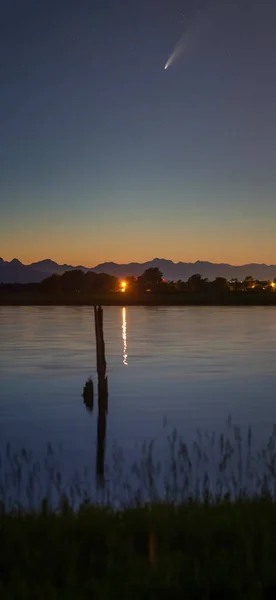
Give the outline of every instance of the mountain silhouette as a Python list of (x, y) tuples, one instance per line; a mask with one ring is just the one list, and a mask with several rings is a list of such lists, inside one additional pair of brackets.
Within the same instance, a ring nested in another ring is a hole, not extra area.
[(44, 273), (32, 268), (30, 265), (25, 265), (21, 263), (18, 259), (14, 259), (10, 262), (0, 259), (0, 283), (18, 283), (22, 284), (29, 283), (36, 283), (40, 281), (46, 277)]
[(67, 264), (61, 265), (55, 262), (50, 259), (44, 259), (44, 260), (31, 264), (30, 267), (41, 272), (46, 274), (45, 276), (51, 275), (54, 273), (62, 275), (66, 271), (74, 270), (79, 269), (85, 272), (91, 270), (82, 266), (71, 266)]
[(219, 263), (214, 263), (206, 261), (197, 261), (193, 263), (180, 262), (176, 263), (170, 260), (156, 258), (143, 264), (137, 263), (120, 264), (112, 263), (104, 263), (99, 265), (93, 269), (96, 273), (104, 272), (118, 277), (137, 276), (141, 275), (147, 268), (156, 267), (160, 269), (167, 280), (181, 280), (185, 281), (194, 274), (197, 273), (210, 280), (214, 280), (217, 277), (224, 277), (229, 280), (235, 278), (242, 280), (249, 275), (256, 279), (263, 280), (268, 280), (276, 278), (276, 265), (270, 265), (253, 263), (240, 266), (234, 266), (229, 264)]
[(121, 278), (128, 276), (133, 276), (137, 277), (143, 273), (147, 268), (154, 267), (158, 267), (162, 272), (165, 278), (169, 280), (181, 280), (185, 281), (194, 274), (198, 273), (210, 280), (214, 280), (217, 277), (224, 277), (229, 280), (235, 278), (241, 281), (250, 274), (254, 279), (264, 280), (273, 280), (276, 276), (276, 265), (270, 265), (253, 263), (237, 266), (221, 263), (214, 263), (206, 261), (196, 261), (195, 263), (181, 262), (175, 263), (170, 260), (156, 258), (150, 261), (143, 263), (137, 263), (133, 262), (125, 264), (119, 264), (112, 262), (102, 263), (91, 269), (83, 266), (60, 265), (50, 259), (47, 259), (26, 265), (15, 259), (9, 262), (0, 258), (0, 283), (36, 283), (55, 273), (60, 275), (69, 270), (79, 269), (85, 272), (89, 271), (93, 271), (97, 273), (106, 273)]

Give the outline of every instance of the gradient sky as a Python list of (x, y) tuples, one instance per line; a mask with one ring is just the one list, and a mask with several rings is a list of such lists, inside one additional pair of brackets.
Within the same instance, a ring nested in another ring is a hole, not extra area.
[[(1, 0), (0, 26), (0, 256), (7, 260), (16, 257), (26, 263), (49, 257), (62, 263), (94, 265), (107, 260), (123, 262), (148, 260), (156, 256), (185, 261), (206, 260), (239, 264), (247, 262), (275, 262), (276, 184), (276, 4), (275, 0), (198, 1), (182, 0)], [(184, 54), (165, 71), (164, 65), (184, 32), (187, 36)]]

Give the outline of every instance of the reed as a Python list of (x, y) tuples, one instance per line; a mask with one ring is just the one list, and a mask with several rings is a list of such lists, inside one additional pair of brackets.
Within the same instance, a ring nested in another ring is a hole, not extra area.
[(276, 498), (276, 427), (274, 426), (265, 446), (257, 451), (250, 426), (245, 435), (229, 418), (224, 432), (219, 435), (215, 433), (202, 433), (198, 431), (194, 443), (189, 445), (175, 429), (168, 433), (165, 428), (166, 451), (162, 460), (158, 459), (154, 441), (146, 442), (142, 445), (138, 458), (133, 463), (129, 462), (122, 449), (117, 443), (108, 449), (106, 462), (103, 466), (105, 475), (104, 485), (99, 489), (95, 483), (94, 463), (69, 475), (62, 469), (66, 457), (61, 447), (55, 448), (48, 442), (43, 459), (36, 457), (33, 452), (24, 448), (19, 452), (15, 452), (9, 443), (0, 455), (0, 502), (2, 507), (9, 511), (25, 509), (35, 510), (46, 499), (49, 506), (56, 511), (61, 499), (65, 498), (74, 511), (84, 502), (109, 506), (118, 509), (151, 503), (181, 504), (192, 501), (215, 504), (226, 499), (232, 502), (247, 499), (268, 497), (272, 499)]
[(194, 444), (189, 448), (175, 430), (167, 435), (167, 455), (163, 463), (155, 459), (154, 442), (143, 444), (139, 461), (129, 467), (121, 448), (113, 446), (111, 465), (106, 465), (105, 488), (97, 488), (88, 468), (66, 480), (60, 469), (59, 461), (63, 451), (48, 444), (43, 461), (36, 459), (33, 453), (24, 449), (19, 453), (13, 452), (9, 443), (1, 456), (0, 481), (1, 512), (0, 518), (0, 594), (3, 599), (89, 598), (110, 599), (130, 597), (152, 599), (163, 597), (197, 599), (231, 598), (258, 599), (272, 597), (276, 587), (275, 563), (276, 559), (275, 529), (276, 523), (276, 432), (274, 428), (266, 445), (260, 452), (253, 452), (253, 437), (250, 427), (245, 437), (239, 428), (229, 422), (227, 432), (219, 436), (198, 433)]

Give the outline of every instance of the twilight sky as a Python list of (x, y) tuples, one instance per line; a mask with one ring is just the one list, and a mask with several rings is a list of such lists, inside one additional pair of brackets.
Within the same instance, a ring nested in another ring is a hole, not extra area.
[[(35, 0), (1, 0), (0, 24), (0, 256), (7, 260), (16, 257), (26, 263), (49, 257), (57, 261), (90, 266), (108, 260), (123, 262), (148, 260), (156, 256), (185, 261), (206, 260), (235, 263), (276, 261), (276, 117), (276, 4), (274, 0)], [(164, 71), (164, 66), (184, 33), (182, 55)]]

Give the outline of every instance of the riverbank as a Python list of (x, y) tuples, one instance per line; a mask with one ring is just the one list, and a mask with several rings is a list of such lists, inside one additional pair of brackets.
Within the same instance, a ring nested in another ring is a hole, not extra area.
[[(265, 447), (253, 455), (251, 428), (243, 438), (238, 427), (228, 423), (233, 436), (199, 437), (190, 451), (175, 431), (168, 436), (169, 460), (165, 462), (166, 472), (162, 473), (154, 458), (152, 444), (144, 445), (140, 461), (122, 477), (124, 460), (122, 451), (115, 455), (114, 469), (111, 464), (106, 479), (100, 479), (91, 496), (89, 483), (81, 473), (68, 480), (59, 468), (54, 449), (49, 444), (43, 460), (24, 448), (18, 453), (14, 453), (9, 443), (0, 460), (0, 597), (9, 600), (88, 599), (109, 600), (126, 598), (158, 600), (164, 596), (175, 599), (264, 599), (272, 597), (276, 586), (276, 549), (275, 538), (276, 514), (275, 427)], [(160, 474), (164, 487), (159, 486)]]
[(162, 598), (164, 594), (170, 598), (207, 599), (223, 598), (236, 599), (271, 598), (276, 588), (276, 548), (274, 530), (276, 523), (276, 503), (267, 497), (252, 501), (246, 500), (230, 504), (225, 500), (214, 506), (192, 502), (176, 508), (171, 505), (154, 505), (126, 509), (120, 513), (107, 509), (103, 509), (86, 505), (74, 515), (65, 501), (59, 515), (49, 513), (45, 503), (38, 514), (2, 514), (0, 519), (1, 555), (0, 566), (1, 572), (0, 587), (2, 600), (61, 599), (71, 600), (91, 598), (110, 600), (119, 598), (148, 599)]
[(153, 293), (138, 294), (114, 292), (107, 294), (92, 294), (77, 292), (65, 292), (49, 294), (25, 291), (8, 292), (0, 290), (0, 306), (91, 306), (95, 305), (110, 306), (276, 306), (276, 293), (262, 293), (230, 292), (218, 295), (201, 293), (195, 294), (151, 294)]

